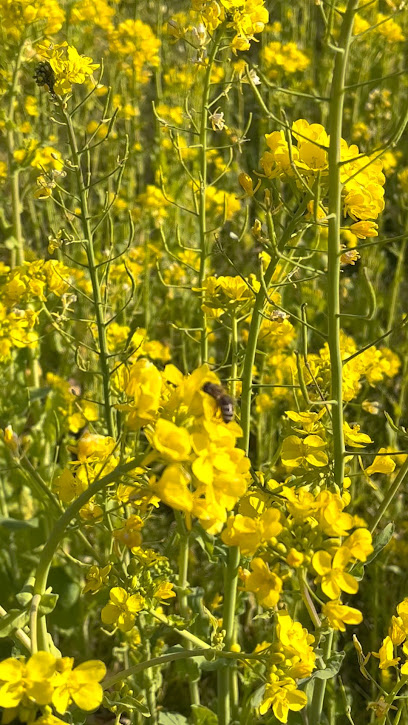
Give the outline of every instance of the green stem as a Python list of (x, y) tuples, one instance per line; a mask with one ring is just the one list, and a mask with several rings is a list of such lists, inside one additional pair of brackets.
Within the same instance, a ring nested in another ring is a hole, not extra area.
[[(408, 680), (408, 676), (405, 675), (397, 682), (391, 691), (385, 699), (385, 702), (391, 706), (394, 700), (394, 699), (400, 690), (407, 684)], [(384, 725), (387, 721), (387, 713), (378, 721), (378, 725)]]
[[(225, 646), (225, 654), (230, 652), (231, 648), (234, 643), (235, 633), (235, 614), (239, 564), (240, 562), (240, 551), (239, 547), (231, 547), (228, 552), (228, 560), (224, 574), (224, 594), (223, 617), (223, 628), (225, 632), (224, 640)], [(236, 708), (237, 704), (233, 702), (231, 695), (237, 693), (237, 686), (235, 681), (237, 676), (235, 668), (227, 667), (223, 667), (218, 674), (218, 721), (219, 725), (229, 725), (231, 721), (231, 704)]]
[(21, 208), (19, 182), (19, 169), (14, 159), (15, 140), (14, 139), (14, 119), (15, 99), (18, 83), (23, 49), (25, 40), (22, 38), (19, 48), (14, 68), (10, 96), (9, 108), (6, 127), (7, 131), (6, 137), (7, 145), (9, 177), (11, 186), (11, 197), (13, 234), (16, 246), (11, 252), (11, 267), (13, 268), (15, 264), (22, 265), (24, 261), (24, 252), (21, 219)]
[[(397, 264), (394, 277), (391, 297), (388, 320), (387, 329), (389, 329), (393, 327), (396, 315), (398, 302), (400, 294), (400, 290), (401, 282), (403, 277), (404, 265), (408, 241), (408, 238), (405, 238), (399, 251)], [(404, 232), (408, 232), (408, 228), (405, 228)]]
[[(144, 673), (145, 684), (146, 698), (150, 713), (149, 725), (157, 725), (158, 721), (157, 716), (157, 712), (156, 695), (154, 685), (154, 679), (150, 668), (146, 668), (145, 675)], [(145, 636), (144, 632), (145, 630), (145, 622), (144, 615), (141, 611), (139, 615), (139, 630), (142, 641), (143, 651), (147, 661), (151, 661), (151, 650), (149, 638)]]
[[(129, 472), (136, 467), (137, 463), (134, 459), (123, 465), (118, 466), (111, 472), (105, 476), (95, 481), (76, 499), (70, 505), (56, 523), (48, 538), (46, 543), (41, 553), (36, 572), (33, 594), (42, 596), (46, 591), (48, 575), (54, 555), (65, 535), (70, 522), (78, 515), (81, 508), (97, 493), (105, 487), (112, 483), (116, 483), (122, 475)], [(46, 631), (45, 616), (40, 617), (40, 627), (38, 627), (38, 648), (48, 651), (49, 646)], [(33, 613), (32, 626), (37, 627), (38, 621), (38, 610)]]
[(115, 424), (113, 407), (111, 403), (110, 380), (110, 373), (108, 361), (108, 349), (101, 292), (95, 257), (93, 235), (89, 219), (88, 200), (88, 194), (82, 171), (75, 133), (70, 115), (66, 111), (64, 102), (60, 100), (59, 105), (66, 124), (76, 177), (81, 209), (81, 220), (84, 238), (86, 242), (86, 252), (93, 293), (93, 297), (99, 344), (99, 358), (103, 384), (105, 415), (108, 435), (115, 437)]
[[(139, 673), (148, 668), (162, 665), (177, 660), (198, 657), (203, 657), (215, 659), (217, 658), (238, 660), (244, 662), (248, 660), (263, 661), (265, 657), (261, 654), (228, 652), (221, 650), (209, 648), (199, 648), (193, 651), (183, 650), (162, 655), (147, 661), (141, 662), (127, 669), (121, 671), (105, 680), (102, 684), (104, 690), (108, 689), (117, 683), (123, 681), (128, 677)], [(268, 655), (268, 661), (274, 664), (280, 661), (279, 657), (274, 661), (272, 656)]]
[[(230, 650), (235, 641), (235, 614), (238, 580), (238, 569), (240, 561), (240, 547), (231, 547), (228, 551), (228, 558), (224, 572), (223, 628), (225, 632), (224, 641), (226, 650)], [(233, 665), (230, 667), (226, 667), (218, 672), (218, 711), (219, 725), (227, 725), (231, 718), (231, 710), (235, 714), (237, 710), (239, 698), (237, 668)], [(236, 396), (236, 385), (238, 373), (238, 326), (236, 317), (234, 313), (231, 318), (231, 341), (232, 355), (230, 376), (231, 380), (231, 390), (232, 396)]]
[[(264, 275), (264, 283), (260, 288), (256, 296), (252, 314), (242, 373), (241, 418), (241, 427), (243, 431), (242, 447), (248, 456), (249, 448), (251, 402), (252, 392), (252, 377), (260, 326), (262, 318), (261, 314), (267, 298), (267, 290), (279, 259), (278, 254), (272, 254), (271, 259)], [(300, 204), (296, 213), (286, 229), (279, 242), (278, 249), (282, 250), (294, 232), (300, 219), (304, 213), (312, 196), (307, 194)], [(269, 211), (267, 214), (268, 232), (272, 246), (276, 244), (272, 215)]]
[(371, 525), (370, 530), (371, 533), (375, 533), (374, 532), (387, 509), (396, 495), (406, 476), (408, 472), (408, 458), (407, 458), (397, 475), (392, 485), (386, 494), (376, 515)]
[[(179, 601), (180, 614), (187, 622), (190, 617), (190, 614), (187, 595), (188, 579), (189, 538), (185, 528), (184, 522), (180, 512), (176, 512), (176, 516), (180, 540), (179, 549), (179, 557), (178, 561), (179, 569), (178, 573)], [(192, 671), (188, 677), (189, 685), (190, 699), (192, 705), (200, 705), (200, 699), (199, 686), (197, 681), (192, 679)], [(193, 643), (187, 640), (186, 647), (189, 651), (193, 649)]]
[[(335, 482), (342, 491), (344, 472), (343, 394), (342, 389), (342, 362), (340, 344), (340, 230), (342, 214), (342, 186), (340, 178), (340, 160), (345, 84), (345, 78), (348, 61), (354, 18), (358, 5), (358, 0), (348, 0), (347, 8), (344, 14), (334, 66), (330, 97), (329, 127), (330, 138), (328, 155), (329, 173), (329, 187), (328, 204), (329, 210), (327, 296), (328, 336), (331, 370), (331, 400), (335, 402), (332, 407), (333, 453)], [(315, 684), (310, 716), (312, 723), (320, 723), (327, 680), (318, 680)], [(324, 647), (324, 656), (325, 660), (330, 656), (332, 641), (332, 634), (327, 636)]]
[[(219, 47), (223, 30), (223, 25), (220, 25), (216, 32), (212, 42), (205, 73), (201, 105), (200, 136), (199, 134), (200, 152), (199, 160), (200, 170), (199, 207), (198, 211), (200, 254), (199, 288), (202, 289), (201, 296), (201, 307), (205, 303), (205, 292), (202, 288), (207, 274), (207, 265), (208, 253), (206, 219), (207, 162), (207, 133), (209, 93), (212, 69), (216, 53)], [(202, 327), (201, 336), (201, 363), (208, 361), (208, 348), (207, 321), (205, 312), (201, 309), (201, 323)]]

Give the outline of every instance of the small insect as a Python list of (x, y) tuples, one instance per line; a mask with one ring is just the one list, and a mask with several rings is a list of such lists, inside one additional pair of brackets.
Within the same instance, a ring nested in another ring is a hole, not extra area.
[(224, 424), (232, 421), (234, 416), (234, 403), (232, 398), (225, 390), (222, 386), (209, 382), (208, 382), (203, 385), (202, 390), (214, 399), (219, 407)]

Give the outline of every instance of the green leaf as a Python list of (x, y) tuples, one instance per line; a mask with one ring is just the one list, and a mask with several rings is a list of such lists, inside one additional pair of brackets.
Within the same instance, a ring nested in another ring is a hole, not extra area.
[(29, 620), (29, 612), (15, 609), (11, 609), (5, 616), (0, 619), (0, 638), (6, 637), (10, 635), (15, 629), (21, 628), (26, 625)]
[(162, 711), (159, 715), (159, 719), (158, 721), (159, 725), (188, 725), (187, 719), (182, 715), (178, 713), (168, 712)]
[(194, 725), (218, 725), (218, 718), (216, 714), (212, 711), (206, 707), (202, 706), (193, 705), (191, 706), (192, 716), (192, 721)]
[(320, 679), (324, 680), (334, 678), (339, 672), (345, 655), (345, 651), (341, 651), (334, 654), (328, 659), (327, 664), (325, 669), (318, 670), (312, 673), (311, 679)]
[(0, 527), (10, 530), (15, 531), (27, 529), (34, 529), (38, 528), (38, 518), (34, 518), (30, 520), (22, 520), (0, 516)]
[(251, 704), (251, 707), (255, 709), (259, 708), (264, 698), (266, 685), (264, 684), (256, 690), (255, 691), (252, 695), (250, 700)]
[(119, 713), (129, 713), (135, 711), (139, 713), (144, 717), (149, 718), (150, 716), (150, 712), (144, 700), (144, 695), (140, 695), (136, 698), (129, 695), (124, 696), (119, 693), (116, 693), (117, 700), (110, 695), (113, 693), (104, 694), (103, 704), (109, 709), (117, 715)]
[(373, 544), (373, 548), (374, 550), (365, 563), (366, 565), (374, 560), (379, 554), (388, 544), (392, 538), (395, 530), (395, 525), (393, 522), (389, 522), (384, 528), (375, 538)]
[(46, 593), (42, 595), (39, 607), (39, 615), (46, 615), (52, 612), (56, 605), (59, 595), (55, 593), (49, 592), (51, 593)]

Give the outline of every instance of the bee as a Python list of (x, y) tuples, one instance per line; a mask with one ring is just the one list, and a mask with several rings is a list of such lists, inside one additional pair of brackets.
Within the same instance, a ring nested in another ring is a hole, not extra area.
[(225, 390), (222, 386), (209, 382), (208, 382), (203, 385), (202, 390), (214, 399), (219, 407), (224, 424), (232, 421), (234, 416), (234, 402), (232, 398)]

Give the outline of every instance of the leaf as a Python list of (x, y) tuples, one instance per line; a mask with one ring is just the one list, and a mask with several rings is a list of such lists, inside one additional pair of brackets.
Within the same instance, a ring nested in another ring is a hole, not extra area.
[(182, 714), (176, 713), (161, 711), (159, 715), (159, 719), (158, 721), (159, 725), (188, 725), (187, 719)]
[(256, 690), (255, 691), (252, 695), (250, 700), (251, 704), (251, 707), (255, 709), (259, 708), (264, 698), (266, 685), (264, 684)]
[(218, 718), (216, 714), (212, 711), (206, 707), (202, 706), (193, 705), (191, 706), (192, 716), (192, 721), (194, 725), (218, 725)]
[(51, 593), (46, 593), (41, 596), (41, 600), (39, 606), (39, 615), (47, 615), (53, 611), (56, 605), (59, 595), (55, 593), (49, 592)]
[(0, 527), (2, 527), (9, 530), (16, 531), (24, 529), (34, 529), (38, 528), (38, 518), (34, 518), (30, 520), (22, 520), (0, 516)]
[(332, 655), (328, 660), (325, 669), (318, 670), (312, 673), (311, 679), (320, 679), (324, 680), (333, 678), (339, 673), (345, 654), (343, 650)]
[(11, 609), (5, 616), (0, 619), (0, 638), (6, 637), (10, 635), (15, 629), (21, 628), (26, 625), (29, 620), (29, 612), (15, 609)]
[(374, 540), (373, 545), (374, 550), (371, 555), (369, 555), (365, 564), (366, 565), (374, 560), (379, 554), (389, 543), (393, 535), (395, 530), (395, 526), (393, 522), (389, 522), (384, 528), (378, 535)]
[(122, 696), (120, 693), (116, 693), (117, 700), (115, 697), (111, 697), (112, 693), (104, 693), (103, 704), (109, 709), (115, 708), (115, 714), (122, 713), (130, 713), (134, 711), (139, 712), (143, 717), (150, 718), (150, 712), (145, 702), (144, 697), (142, 694), (135, 698), (129, 695)]

